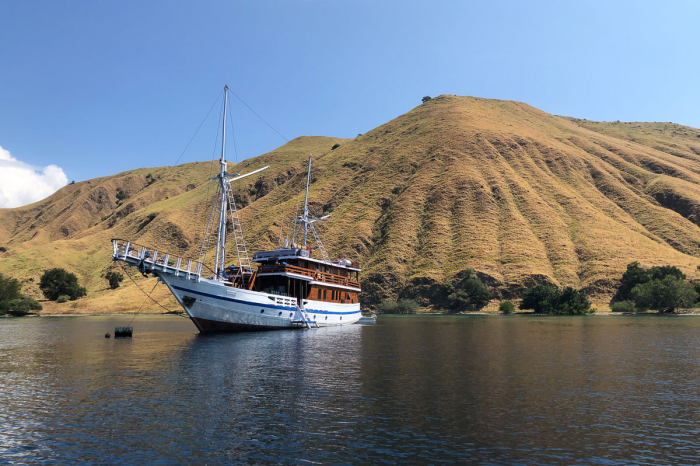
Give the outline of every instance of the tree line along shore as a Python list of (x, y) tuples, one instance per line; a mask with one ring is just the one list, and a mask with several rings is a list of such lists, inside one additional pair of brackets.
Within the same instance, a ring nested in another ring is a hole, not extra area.
[[(428, 306), (410, 297), (401, 297), (397, 300), (386, 300), (367, 310), (383, 314), (406, 314), (429, 313), (443, 314), (494, 313), (506, 314), (527, 313), (541, 315), (590, 315), (598, 311), (585, 291), (567, 287), (561, 289), (548, 284), (539, 284), (526, 289), (519, 300), (494, 300), (494, 294), (478, 277), (473, 269), (467, 269), (427, 297)], [(633, 314), (655, 312), (661, 314), (674, 314), (700, 312), (700, 282), (690, 282), (680, 268), (672, 265), (644, 267), (638, 262), (631, 262), (627, 267), (609, 304), (612, 314)], [(72, 302), (69, 308), (77, 309), (77, 300), (86, 295), (86, 289), (79, 284), (77, 276), (61, 268), (54, 268), (45, 271), (41, 277), (39, 287), (47, 302), (64, 303)], [(0, 316), (4, 315), (17, 317), (34, 314), (44, 309), (41, 302), (23, 294), (21, 281), (0, 275)], [(118, 288), (125, 277), (117, 271), (107, 271), (103, 276), (112, 290)]]

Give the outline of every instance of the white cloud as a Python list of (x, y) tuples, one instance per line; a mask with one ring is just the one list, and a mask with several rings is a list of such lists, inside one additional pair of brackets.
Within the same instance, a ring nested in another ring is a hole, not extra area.
[(43, 168), (34, 167), (12, 157), (9, 151), (0, 147), (0, 208), (12, 208), (32, 203), (45, 198), (67, 184), (67, 177), (61, 168), (53, 164)]

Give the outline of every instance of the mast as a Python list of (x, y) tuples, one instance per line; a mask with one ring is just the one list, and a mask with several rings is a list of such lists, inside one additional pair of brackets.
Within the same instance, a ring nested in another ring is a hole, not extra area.
[(308, 198), (310, 177), (311, 161), (312, 156), (310, 153), (309, 157), (306, 186), (305, 200), (303, 214), (302, 218), (303, 220), (303, 225), (304, 229), (303, 236), (303, 247), (306, 248), (307, 246), (307, 237), (309, 221), (308, 220)]
[(293, 220), (295, 224), (292, 240), (293, 245), (296, 238), (297, 227), (299, 224), (303, 224), (303, 248), (307, 248), (309, 229), (314, 237), (317, 247), (321, 253), (322, 261), (331, 262), (322, 243), (320, 238), (313, 225), (316, 222), (330, 218), (330, 213), (319, 218), (309, 218), (309, 213), (308, 202), (310, 178), (311, 160), (312, 157), (310, 153), (309, 157), (304, 206), (303, 213)]
[(228, 186), (227, 177), (227, 167), (225, 159), (225, 149), (226, 117), (227, 103), (228, 85), (224, 86), (224, 98), (222, 140), (220, 163), (220, 172), (219, 177), (221, 195), (219, 223), (217, 238), (215, 265), (215, 272), (221, 277), (225, 277), (225, 251), (226, 231), (227, 209)]

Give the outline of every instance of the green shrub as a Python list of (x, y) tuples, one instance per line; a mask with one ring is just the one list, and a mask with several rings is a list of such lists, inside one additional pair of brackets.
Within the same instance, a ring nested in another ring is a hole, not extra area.
[(669, 265), (661, 266), (655, 266), (648, 269), (642, 268), (639, 263), (635, 261), (627, 265), (627, 269), (623, 275), (617, 292), (613, 298), (612, 302), (623, 301), (627, 301), (632, 300), (632, 291), (636, 286), (650, 282), (652, 280), (662, 280), (669, 275), (679, 280), (685, 280), (686, 276), (678, 267)]
[(121, 201), (127, 198), (128, 198), (128, 194), (121, 189), (123, 188), (118, 188), (116, 189), (116, 193), (115, 195), (118, 200)]
[(634, 301), (628, 300), (616, 302), (611, 305), (611, 310), (612, 312), (635, 313), (637, 309), (636, 309)]
[(423, 103), (427, 102), (433, 99), (429, 96), (425, 96), (421, 99)]
[(617, 292), (613, 298), (613, 302), (622, 301), (628, 301), (632, 299), (631, 294), (633, 288), (638, 285), (648, 282), (650, 279), (648, 272), (640, 266), (639, 262), (635, 261), (627, 265), (627, 268), (622, 277)]
[(77, 276), (61, 268), (56, 268), (45, 271), (40, 280), (39, 286), (46, 299), (55, 300), (61, 295), (65, 295), (69, 296), (70, 300), (75, 300), (86, 295), (86, 289), (79, 286)]
[(504, 314), (508, 314), (506, 315), (512, 314), (515, 312), (515, 308), (514, 304), (510, 301), (502, 301), (499, 305), (499, 311)]
[(111, 289), (115, 289), (119, 287), (121, 282), (124, 280), (124, 275), (118, 272), (110, 271), (105, 274), (105, 278), (108, 282)]
[(0, 247), (0, 252), (7, 252), (7, 248), (5, 247)]
[(519, 307), (523, 310), (533, 310), (539, 314), (550, 314), (554, 312), (554, 308), (560, 292), (554, 287), (547, 285), (537, 285), (525, 291)]
[(636, 286), (631, 293), (636, 307), (641, 310), (651, 309), (659, 311), (661, 313), (671, 313), (680, 309), (692, 307), (698, 299), (698, 293), (695, 291), (694, 286), (678, 278), (674, 275), (667, 275), (662, 280), (656, 279)]
[(476, 311), (482, 309), (492, 297), (491, 291), (485, 287), (476, 275), (473, 269), (465, 269), (454, 283), (445, 285), (445, 290), (449, 293), (447, 297), (448, 312), (455, 313), (469, 311)]
[(0, 273), (0, 303), (7, 302), (21, 297), (21, 283), (18, 279), (10, 278), (6, 278)]
[(70, 297), (66, 295), (61, 295), (56, 299), (57, 303), (64, 303), (69, 301), (70, 299)]
[(378, 312), (385, 314), (415, 314), (419, 306), (417, 302), (413, 300), (409, 299), (401, 299), (397, 302), (387, 300), (382, 302), (378, 307)]
[(332, 150), (334, 150), (338, 148), (339, 146), (340, 148), (340, 144), (338, 143), (337, 143), (333, 145), (331, 149)]
[(584, 315), (592, 312), (591, 309), (591, 303), (585, 292), (571, 288), (573, 287), (567, 287), (559, 294), (555, 308), (555, 313), (565, 315)]
[(591, 303), (585, 292), (568, 287), (561, 291), (549, 285), (538, 285), (529, 289), (524, 293), (522, 301), (520, 305), (520, 309), (533, 309), (535, 313), (542, 314), (577, 315), (584, 315), (594, 312), (591, 307)]
[(8, 303), (9, 308), (7, 312), (15, 316), (23, 316), (34, 310), (42, 310), (42, 305), (37, 301), (31, 298), (26, 296), (21, 297), (13, 300)]

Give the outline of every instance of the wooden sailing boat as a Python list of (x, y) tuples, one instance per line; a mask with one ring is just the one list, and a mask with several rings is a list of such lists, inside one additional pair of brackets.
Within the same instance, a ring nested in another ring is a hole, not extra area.
[[(358, 265), (348, 260), (331, 261), (313, 224), (329, 217), (309, 218), (308, 195), (311, 170), (311, 156), (309, 160), (303, 213), (293, 220), (295, 226), (293, 235), (275, 250), (255, 252), (251, 261), (246, 248), (241, 225), (231, 187), (232, 182), (265, 170), (268, 166), (243, 175), (228, 175), (225, 157), (226, 118), (228, 86), (224, 90), (224, 106), (220, 173), (216, 176), (218, 202), (214, 203), (204, 238), (216, 238), (216, 254), (213, 271), (204, 265), (204, 247), (197, 261), (174, 256), (121, 239), (113, 239), (113, 260), (121, 261), (160, 278), (201, 332), (217, 332), (301, 328), (355, 324), (361, 317), (359, 294), (361, 290)], [(229, 243), (236, 251), (237, 264), (226, 267), (227, 222), (230, 218), (233, 238)], [(310, 232), (314, 237), (316, 248), (310, 248), (308, 238)], [(300, 245), (296, 243), (297, 232), (303, 237)], [(314, 249), (321, 257), (312, 257)], [(254, 270), (251, 262), (255, 263), (259, 266)]]

